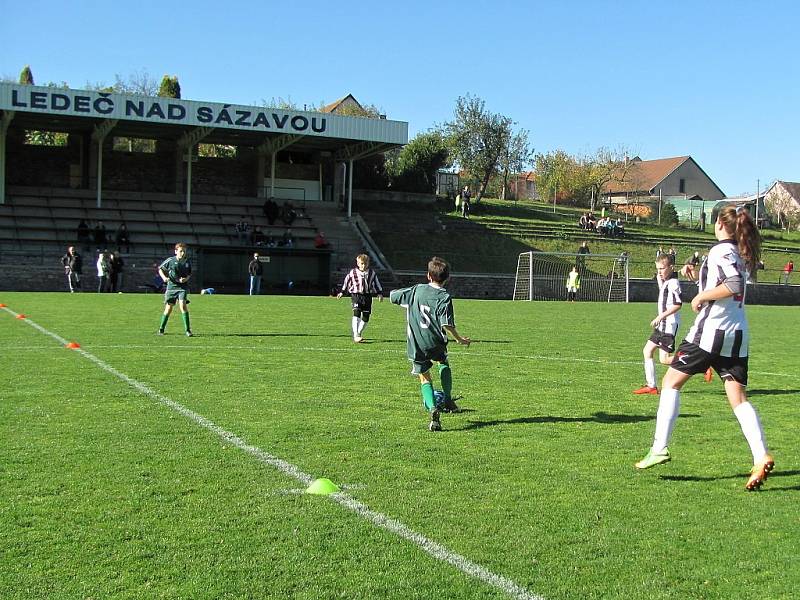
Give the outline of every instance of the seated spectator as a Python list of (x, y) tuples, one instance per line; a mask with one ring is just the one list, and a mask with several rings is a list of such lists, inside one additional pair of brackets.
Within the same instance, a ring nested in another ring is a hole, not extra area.
[(255, 226), (252, 235), (252, 243), (257, 246), (261, 246), (265, 245), (266, 241), (265, 237), (263, 232), (259, 226)]
[(284, 223), (287, 227), (290, 227), (296, 218), (297, 214), (292, 204), (288, 201), (285, 201), (281, 211), (281, 218)]
[(84, 250), (89, 250), (90, 246), (91, 234), (90, 229), (88, 225), (83, 218), (81, 219), (77, 227), (77, 240), (79, 245), (81, 245)]
[(275, 239), (271, 235), (267, 237), (265, 244), (265, 246), (269, 248), (273, 248), (277, 247), (277, 243)]
[(588, 227), (588, 213), (584, 213), (586, 214), (582, 214), (580, 218), (578, 223), (579, 227), (583, 230), (586, 230)]
[(159, 263), (153, 263), (153, 267), (155, 271), (151, 282), (143, 284), (143, 287), (150, 291), (158, 292), (159, 293), (163, 291), (165, 286), (165, 282), (161, 277), (159, 273)]
[(122, 246), (126, 246), (126, 253), (130, 253), (130, 246), (129, 233), (126, 225), (123, 221), (118, 228), (115, 235), (116, 246), (118, 251), (122, 251)]
[(249, 237), (250, 225), (245, 216), (243, 215), (234, 227), (235, 231), (237, 235), (238, 242), (240, 245), (244, 245), (248, 243)]
[(314, 246), (318, 249), (322, 249), (330, 247), (330, 244), (325, 237), (323, 231), (318, 231), (314, 241)]
[(592, 212), (589, 212), (587, 216), (587, 230), (592, 231), (596, 231), (597, 220), (595, 216)]
[(616, 220), (616, 231), (617, 237), (624, 237), (625, 234), (624, 223), (621, 217)]
[(280, 210), (278, 206), (272, 197), (269, 197), (265, 202), (263, 207), (263, 211), (269, 225), (273, 225), (279, 216)]
[(102, 221), (98, 221), (93, 231), (93, 238), (94, 242), (97, 247), (98, 251), (105, 248), (107, 239), (107, 232), (105, 227)]
[(291, 229), (286, 229), (279, 244), (281, 246), (288, 248), (293, 248), (295, 241), (295, 239), (292, 233)]

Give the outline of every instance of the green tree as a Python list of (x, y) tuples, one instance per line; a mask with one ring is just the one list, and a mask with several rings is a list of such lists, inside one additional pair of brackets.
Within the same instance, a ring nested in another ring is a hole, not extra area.
[(177, 76), (164, 75), (161, 81), (158, 91), (158, 96), (163, 97), (179, 99), (181, 98), (181, 89)]
[(19, 77), (19, 83), (25, 85), (34, 85), (34, 80), (32, 72), (30, 66), (26, 65), (22, 70)]
[(512, 134), (507, 142), (506, 151), (500, 158), (500, 169), (503, 175), (503, 179), (500, 194), (501, 199), (506, 199), (506, 192), (508, 188), (508, 180), (510, 175), (517, 174), (528, 169), (532, 159), (532, 150), (529, 143), (527, 130), (522, 129), (516, 133)]
[(445, 138), (441, 131), (433, 130), (426, 132), (420, 133), (399, 151), (387, 154), (387, 162), (386, 167), (393, 189), (405, 191), (426, 193), (433, 192), (436, 186), (436, 175), (438, 170), (449, 165), (449, 152)]
[(561, 199), (563, 201), (572, 197), (573, 185), (571, 178), (576, 170), (576, 160), (561, 149), (544, 154), (537, 154), (534, 161), (535, 180), (537, 189), (541, 200), (545, 201)]
[(512, 136), (511, 127), (512, 122), (510, 118), (488, 111), (482, 99), (468, 95), (457, 99), (454, 120), (445, 125), (451, 155), (460, 166), (479, 182), (479, 188), (475, 198), (476, 203), (483, 196), (489, 181), (497, 172), (502, 157), (506, 155), (509, 143)]

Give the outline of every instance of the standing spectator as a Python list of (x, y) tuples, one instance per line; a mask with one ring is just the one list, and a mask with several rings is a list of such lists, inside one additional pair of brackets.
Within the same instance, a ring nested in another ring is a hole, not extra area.
[(249, 237), (250, 225), (245, 216), (242, 215), (239, 222), (237, 222), (235, 226), (235, 230), (237, 235), (238, 243), (241, 245), (247, 245), (249, 242)]
[(109, 280), (111, 268), (110, 254), (105, 249), (98, 252), (98, 258), (96, 264), (98, 279), (98, 287), (97, 292), (101, 293), (109, 291)]
[(107, 232), (105, 227), (102, 221), (98, 221), (93, 231), (93, 237), (96, 248), (98, 252), (105, 248), (107, 240)]
[(164, 336), (167, 323), (175, 304), (179, 306), (185, 329), (185, 334), (188, 338), (193, 336), (188, 309), (188, 282), (192, 273), (191, 263), (187, 256), (187, 245), (183, 242), (175, 244), (175, 256), (165, 259), (158, 268), (159, 276), (166, 285), (165, 298), (165, 306), (159, 326), (158, 335)]
[(113, 293), (121, 290), (122, 284), (122, 275), (124, 267), (124, 262), (119, 251), (114, 251), (110, 257), (110, 272), (109, 276), (110, 280), (110, 291)]
[(454, 202), (455, 202), (455, 209), (456, 213), (460, 213), (461, 201), (461, 194), (459, 193), (457, 194), (456, 194)]
[(81, 219), (77, 227), (77, 239), (78, 243), (84, 251), (90, 251), (91, 233), (90, 228), (84, 219)]
[(793, 261), (789, 260), (784, 267), (779, 283), (781, 283), (784, 285), (789, 285), (789, 281), (791, 273), (792, 273), (794, 268)]
[(707, 217), (705, 212), (701, 210), (700, 217), (700, 231), (703, 232), (706, 230), (706, 219)]
[(373, 296), (377, 296), (381, 302), (383, 291), (376, 273), (369, 268), (370, 260), (368, 255), (361, 254), (356, 257), (357, 267), (350, 270), (344, 280), (337, 298), (341, 298), (346, 292), (351, 295), (353, 314), (351, 323), (354, 342), (359, 343), (363, 341), (362, 334), (370, 319)]
[(677, 257), (675, 248), (671, 245), (668, 251), (667, 250), (667, 254), (670, 258), (670, 261), (673, 266), (676, 264)]
[(585, 268), (585, 255), (590, 254), (590, 252), (587, 241), (583, 241), (581, 245), (578, 250), (578, 255), (576, 261), (576, 265), (580, 271)]
[(281, 218), (284, 223), (289, 228), (293, 223), (297, 216), (297, 213), (290, 201), (285, 201), (281, 211)]
[(261, 280), (263, 272), (263, 266), (259, 259), (259, 255), (257, 252), (253, 254), (253, 260), (251, 260), (248, 266), (248, 270), (250, 278), (250, 284), (249, 295), (260, 295), (261, 284)]
[(278, 206), (272, 197), (269, 197), (265, 202), (263, 206), (263, 211), (269, 225), (273, 225), (278, 217), (280, 211)]
[(74, 246), (69, 246), (66, 254), (60, 259), (64, 267), (69, 289), (71, 293), (81, 290), (82, 262), (82, 258), (76, 250)]
[(123, 221), (118, 228), (115, 235), (116, 246), (118, 251), (122, 252), (122, 245), (126, 248), (125, 252), (128, 253), (130, 252), (130, 248), (129, 233), (126, 225)]
[(461, 207), (462, 217), (468, 218), (470, 213), (470, 204), (471, 196), (469, 187), (465, 186), (461, 194)]

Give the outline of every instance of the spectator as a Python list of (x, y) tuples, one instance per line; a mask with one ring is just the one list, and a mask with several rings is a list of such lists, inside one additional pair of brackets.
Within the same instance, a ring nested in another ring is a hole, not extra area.
[(672, 265), (676, 264), (677, 257), (675, 247), (671, 245), (667, 253), (670, 258), (670, 261)]
[(583, 241), (577, 252), (576, 266), (582, 271), (585, 267), (585, 255), (590, 254), (590, 252), (587, 241)]
[(685, 264), (692, 265), (693, 267), (697, 267), (700, 263), (701, 261), (700, 256), (698, 251), (695, 251), (692, 256), (688, 259), (687, 260)]
[(124, 262), (119, 251), (115, 251), (110, 256), (110, 268), (109, 277), (110, 291), (113, 293), (121, 290), (122, 284), (122, 275), (124, 267)]
[(265, 244), (267, 248), (273, 248), (277, 247), (277, 243), (274, 237), (270, 235), (270, 236), (267, 237)]
[(662, 256), (666, 253), (665, 252), (662, 245), (659, 245), (658, 249), (656, 252), (656, 260), (657, 260)]
[(111, 267), (110, 254), (105, 249), (98, 252), (98, 258), (96, 264), (98, 279), (98, 286), (97, 293), (103, 293), (109, 291), (109, 280)]
[(76, 250), (74, 246), (69, 246), (66, 254), (60, 259), (64, 267), (69, 289), (71, 293), (81, 290), (82, 264), (82, 258)]
[(625, 235), (625, 230), (624, 223), (621, 217), (617, 217), (619, 218), (616, 221), (616, 233), (617, 237), (624, 237)]
[(288, 248), (293, 248), (295, 241), (295, 239), (290, 228), (287, 228), (282, 237), (282, 239), (279, 245)]
[(700, 231), (704, 232), (706, 229), (706, 213), (703, 211), (701, 211), (700, 216)]
[(465, 186), (461, 194), (461, 209), (462, 217), (469, 218), (470, 210), (470, 204), (471, 196), (469, 187)]
[(314, 246), (318, 249), (322, 249), (329, 248), (330, 244), (325, 237), (324, 233), (322, 231), (318, 231), (314, 241)]
[(456, 213), (460, 213), (461, 207), (461, 195), (459, 192), (455, 197), (455, 207)]
[(293, 223), (297, 216), (297, 214), (293, 206), (290, 201), (285, 201), (281, 211), (281, 218), (284, 223), (289, 228)]
[(779, 283), (782, 283), (782, 285), (789, 285), (789, 280), (794, 268), (793, 261), (789, 260), (784, 267), (782, 273), (780, 280), (779, 278)]
[(123, 221), (118, 228), (115, 235), (116, 246), (118, 251), (122, 252), (122, 245), (126, 248), (125, 252), (128, 253), (130, 252), (130, 248), (129, 233), (126, 225)]
[(250, 277), (250, 284), (249, 295), (260, 295), (261, 284), (261, 280), (263, 272), (263, 266), (259, 259), (259, 255), (257, 252), (253, 254), (253, 259), (248, 266), (248, 270)]
[(250, 225), (245, 216), (242, 215), (239, 222), (237, 222), (234, 228), (236, 232), (237, 236), (238, 243), (241, 245), (246, 245), (249, 241), (249, 237)]
[(78, 243), (84, 251), (90, 250), (91, 236), (91, 232), (89, 227), (85, 220), (81, 219), (77, 227), (77, 239)]
[(143, 287), (158, 293), (162, 292), (164, 287), (164, 282), (159, 273), (159, 263), (153, 263), (154, 274), (152, 279), (150, 283), (145, 283)]
[(252, 243), (256, 246), (264, 246), (266, 241), (265, 237), (263, 232), (259, 226), (255, 226), (252, 235)]
[(263, 208), (263, 211), (269, 225), (273, 225), (278, 217), (280, 212), (278, 205), (277, 205), (274, 200), (272, 196), (265, 201)]
[(587, 229), (591, 231), (596, 231), (597, 220), (593, 212), (589, 211), (587, 218)]
[(583, 230), (587, 230), (588, 228), (588, 213), (585, 213), (581, 215), (581, 216), (578, 223), (579, 227)]
[(107, 237), (107, 232), (105, 227), (102, 221), (98, 221), (93, 231), (93, 237), (96, 248), (98, 252), (106, 247)]

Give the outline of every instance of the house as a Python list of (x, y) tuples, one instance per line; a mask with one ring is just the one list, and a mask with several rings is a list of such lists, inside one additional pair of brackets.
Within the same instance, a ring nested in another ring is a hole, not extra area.
[(766, 211), (773, 223), (779, 227), (789, 229), (800, 229), (800, 183), (781, 181), (777, 181), (764, 193), (764, 204)]
[(515, 199), (539, 199), (536, 187), (534, 171), (526, 171), (514, 175), (509, 182), (509, 188), (511, 193), (511, 197)]
[(325, 113), (340, 114), (344, 114), (348, 116), (361, 115), (366, 114), (366, 110), (364, 108), (355, 98), (352, 94), (349, 94), (344, 97), (339, 99), (334, 102), (322, 107), (319, 111)]
[(638, 157), (626, 161), (625, 166), (616, 171), (613, 178), (604, 188), (604, 194), (614, 202), (627, 201), (632, 197), (696, 196), (705, 201), (714, 201), (726, 198), (724, 193), (695, 161), (690, 155), (677, 157), (652, 160), (642, 160)]

